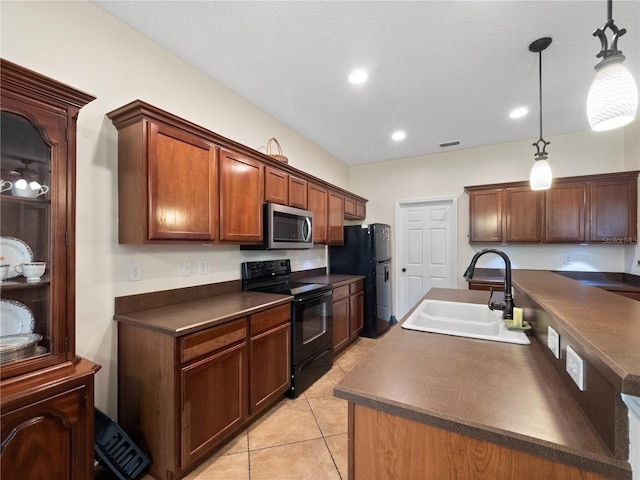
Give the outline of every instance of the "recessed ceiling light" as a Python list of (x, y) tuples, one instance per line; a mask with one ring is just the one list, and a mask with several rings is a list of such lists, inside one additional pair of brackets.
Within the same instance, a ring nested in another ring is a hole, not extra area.
[(350, 74), (348, 78), (349, 82), (353, 83), (354, 84), (359, 84), (364, 83), (367, 79), (368, 78), (367, 73), (363, 70), (355, 70)]
[(515, 119), (523, 117), (527, 115), (529, 110), (525, 107), (518, 107), (510, 112), (509, 117), (513, 119)]
[(406, 135), (404, 131), (397, 131), (392, 134), (392, 139), (398, 141), (405, 139)]

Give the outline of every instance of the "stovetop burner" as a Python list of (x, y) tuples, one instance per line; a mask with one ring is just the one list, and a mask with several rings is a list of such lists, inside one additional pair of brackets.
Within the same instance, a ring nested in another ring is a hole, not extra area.
[(242, 286), (243, 290), (257, 291), (287, 295), (302, 296), (317, 293), (331, 289), (331, 285), (299, 282), (291, 282), (291, 274), (290, 259), (283, 260), (272, 260), (252, 262), (246, 262), (242, 264)]

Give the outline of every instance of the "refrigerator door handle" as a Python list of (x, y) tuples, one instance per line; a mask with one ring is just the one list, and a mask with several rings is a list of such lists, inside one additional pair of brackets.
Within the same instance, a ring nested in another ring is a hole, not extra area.
[(387, 266), (385, 266), (385, 282), (388, 282), (389, 280), (389, 267)]

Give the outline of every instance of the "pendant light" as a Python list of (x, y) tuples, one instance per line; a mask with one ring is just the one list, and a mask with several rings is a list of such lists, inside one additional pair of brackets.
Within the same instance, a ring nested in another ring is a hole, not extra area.
[(530, 185), (532, 190), (544, 190), (550, 188), (552, 181), (552, 173), (551, 168), (547, 160), (546, 146), (551, 143), (546, 141), (542, 138), (542, 52), (551, 44), (552, 40), (550, 37), (543, 37), (529, 44), (529, 51), (539, 54), (539, 102), (540, 118), (539, 122), (540, 128), (540, 137), (538, 141), (531, 144), (536, 147), (535, 162), (530, 174)]
[[(599, 37), (601, 44), (601, 51), (595, 56), (602, 59), (595, 67), (596, 75), (589, 91), (587, 102), (587, 114), (592, 130), (597, 131), (604, 131), (623, 126), (631, 122), (635, 117), (638, 105), (638, 89), (631, 74), (623, 64), (625, 58), (621, 51), (617, 49), (617, 43), (620, 37), (626, 33), (626, 29), (618, 29), (612, 18), (612, 0), (608, 0), (608, 18), (602, 29), (596, 29), (592, 35)], [(609, 28), (613, 34), (610, 49), (606, 32)]]

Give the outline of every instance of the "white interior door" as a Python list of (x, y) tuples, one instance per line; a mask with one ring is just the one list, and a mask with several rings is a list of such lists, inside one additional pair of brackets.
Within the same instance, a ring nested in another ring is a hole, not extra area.
[(455, 288), (457, 284), (455, 274), (456, 246), (456, 198), (398, 202), (396, 219), (397, 231), (395, 265), (397, 270), (396, 297), (398, 320), (407, 313), (429, 289), (434, 287)]

